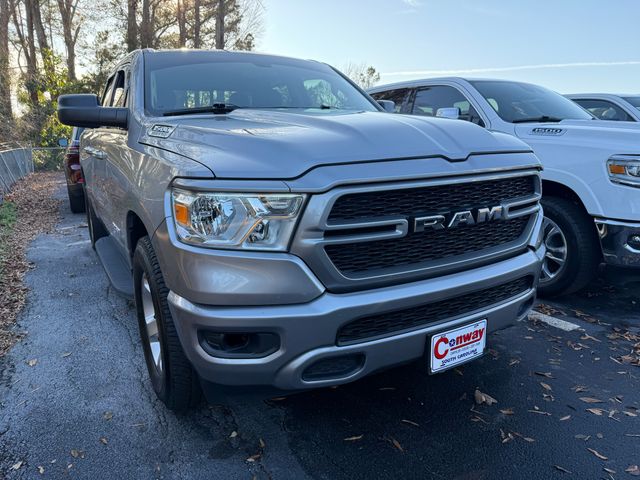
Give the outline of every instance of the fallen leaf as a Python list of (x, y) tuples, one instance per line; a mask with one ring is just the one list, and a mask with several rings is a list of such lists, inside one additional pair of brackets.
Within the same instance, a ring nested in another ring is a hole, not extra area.
[(17, 470), (21, 468), (24, 463), (23, 461), (19, 461), (15, 463), (9, 468), (12, 470)]
[(479, 405), (483, 404), (483, 403), (489, 406), (493, 405), (491, 404), (497, 403), (497, 400), (487, 394), (482, 392), (478, 389), (476, 389), (474, 393), (475, 402)]
[(500, 409), (500, 412), (505, 415), (512, 415), (514, 414), (514, 410), (511, 408), (507, 408), (509, 409)]
[(404, 452), (403, 448), (401, 445), (395, 438), (391, 437), (391, 441), (392, 443), (400, 452)]
[(534, 374), (540, 376), (542, 376), (548, 378), (553, 378), (551, 372), (544, 372), (534, 371)]
[(631, 465), (625, 469), (625, 472), (628, 473), (633, 476), (640, 476), (640, 467), (637, 465)]
[(71, 355), (73, 353), (71, 352), (65, 352), (61, 355), (64, 359), (65, 358)]
[(356, 441), (362, 439), (364, 435), (362, 434), (360, 435), (344, 438), (344, 441)]
[(266, 445), (263, 439), (261, 438), (259, 438), (259, 445), (261, 449), (263, 449), (267, 446)]
[(597, 408), (589, 408), (585, 410), (587, 411), (598, 416), (602, 416), (603, 415), (605, 411), (603, 409)]
[(100, 437), (99, 441), (105, 445), (109, 444), (108, 443), (108, 440), (104, 437)]
[(44, 474), (45, 472), (45, 470), (43, 466), (38, 466), (37, 468), (40, 475)]
[(106, 420), (111, 420), (113, 417), (113, 413), (109, 411), (105, 411), (103, 415), (103, 418)]
[(571, 474), (572, 472), (568, 470), (563, 467), (558, 465), (554, 465), (554, 468), (564, 473), (566, 473)]
[(526, 410), (530, 413), (533, 413), (537, 414), (550, 416), (551, 414), (551, 413), (539, 410)]
[(571, 415), (567, 415), (565, 416), (560, 418), (559, 421), (565, 421), (570, 419), (571, 417)]
[(605, 467), (603, 467), (603, 470), (608, 473), (613, 474), (617, 473), (616, 472), (615, 470)]
[(254, 462), (259, 459), (261, 458), (261, 454), (254, 454), (246, 459), (247, 462)]
[(404, 419), (402, 419), (401, 422), (417, 427), (421, 426), (417, 423), (410, 420)]
[(238, 435), (237, 431), (232, 431), (230, 435), (229, 434), (229, 438), (234, 438), (238, 436)]
[(630, 417), (636, 417), (639, 416), (635, 413), (628, 411), (624, 410), (622, 413)]
[(591, 403), (589, 404), (598, 403), (603, 403), (603, 401), (599, 399), (591, 397), (580, 397), (580, 400), (586, 403)]
[(608, 458), (597, 451), (593, 449), (589, 448), (586, 449), (589, 451), (598, 458), (602, 460), (608, 460)]
[(35, 366), (38, 362), (38, 360), (36, 359), (31, 359), (26, 361), (27, 365), (31, 367)]
[(70, 452), (71, 456), (75, 458), (85, 458), (85, 454), (84, 451), (80, 450), (72, 449)]
[(552, 391), (552, 387), (546, 383), (542, 382), (540, 382), (540, 384), (544, 389), (548, 391)]

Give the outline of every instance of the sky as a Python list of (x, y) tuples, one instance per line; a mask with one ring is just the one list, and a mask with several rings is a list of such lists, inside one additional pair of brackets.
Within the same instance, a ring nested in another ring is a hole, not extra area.
[(262, 0), (265, 7), (264, 32), (257, 43), (258, 51), (324, 61), (342, 70), (349, 62), (374, 66), (381, 75), (380, 84), (413, 79), (451, 75), (510, 79), (540, 84), (563, 93), (595, 92), (640, 93), (640, 0)]

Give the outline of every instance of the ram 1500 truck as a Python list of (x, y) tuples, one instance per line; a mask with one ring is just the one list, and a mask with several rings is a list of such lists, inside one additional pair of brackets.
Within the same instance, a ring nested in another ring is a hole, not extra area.
[(598, 265), (604, 260), (608, 264), (634, 268), (640, 268), (640, 128), (635, 123), (601, 121), (563, 96), (540, 86), (518, 82), (482, 79), (434, 78), (378, 87), (369, 91), (375, 99), (395, 101), (399, 112), (423, 116), (437, 116), (466, 120), (484, 127), (489, 130), (511, 134), (529, 144), (543, 164), (543, 206), (545, 214), (544, 237), (547, 250), (539, 288), (540, 295), (559, 295), (576, 291), (586, 286), (596, 273)]
[(150, 382), (159, 398), (171, 409), (180, 410), (194, 404), (203, 388), (208, 397), (223, 386), (292, 391), (345, 383), (390, 366), (422, 359), (434, 374), (483, 354), (488, 333), (523, 319), (532, 304), (542, 262), (540, 163), (527, 145), (511, 136), (490, 132), (472, 124), (384, 114), (384, 108), (338, 72), (325, 64), (273, 56), (219, 51), (140, 51), (129, 54), (116, 67), (99, 99), (96, 95), (60, 96), (58, 114), (62, 123), (87, 128), (81, 139), (81, 163), (85, 180), (90, 239), (114, 287), (134, 297)]
[(640, 122), (640, 95), (623, 95), (590, 93), (588, 94), (578, 94), (564, 95), (587, 110), (597, 118), (601, 120), (617, 121)]

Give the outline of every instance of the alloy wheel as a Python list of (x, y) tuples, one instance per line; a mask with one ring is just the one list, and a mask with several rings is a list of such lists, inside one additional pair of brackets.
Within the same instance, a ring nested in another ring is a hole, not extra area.
[(565, 236), (558, 224), (546, 216), (543, 221), (544, 242), (546, 251), (542, 266), (541, 283), (547, 283), (557, 278), (563, 271), (566, 267), (567, 255), (567, 241)]

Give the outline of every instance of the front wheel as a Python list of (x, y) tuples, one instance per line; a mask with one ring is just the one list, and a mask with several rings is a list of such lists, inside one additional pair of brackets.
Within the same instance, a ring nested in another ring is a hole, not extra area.
[(544, 234), (544, 242), (546, 249), (538, 291), (541, 296), (549, 297), (573, 293), (585, 287), (594, 277), (597, 271), (597, 267), (601, 260), (601, 254), (599, 242), (593, 221), (581, 207), (569, 199), (554, 197), (544, 197), (542, 201), (545, 216), (543, 224)]
[(141, 339), (147, 368), (154, 391), (160, 400), (172, 411), (183, 411), (196, 405), (200, 398), (200, 390), (199, 381), (196, 373), (183, 352), (167, 301), (168, 289), (165, 284), (153, 247), (149, 238), (145, 236), (138, 241), (133, 259), (134, 293)]

